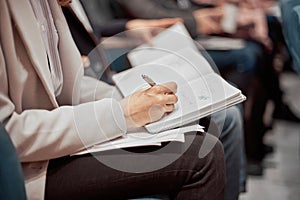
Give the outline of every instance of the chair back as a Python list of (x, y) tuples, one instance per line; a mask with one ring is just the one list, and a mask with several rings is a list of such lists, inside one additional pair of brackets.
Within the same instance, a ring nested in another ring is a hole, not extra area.
[(26, 196), (23, 176), (21, 166), (19, 161), (17, 157), (16, 151), (10, 138), (8, 134), (4, 128), (0, 125), (0, 199), (7, 200), (26, 200)]
[(293, 60), (293, 66), (296, 72), (297, 71), (300, 75), (300, 1), (298, 0), (281, 0), (280, 3), (282, 19), (283, 32), (288, 48)]

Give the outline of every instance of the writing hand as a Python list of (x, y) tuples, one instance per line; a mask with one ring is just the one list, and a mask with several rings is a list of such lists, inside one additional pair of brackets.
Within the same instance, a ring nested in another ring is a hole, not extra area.
[(165, 113), (173, 112), (174, 108), (174, 104), (179, 100), (175, 94), (177, 90), (177, 85), (174, 81), (160, 85), (155, 85), (155, 86), (140, 90), (127, 97), (120, 101), (121, 106), (124, 112), (124, 115), (126, 120), (127, 128), (140, 127), (153, 122), (157, 121), (162, 118)]

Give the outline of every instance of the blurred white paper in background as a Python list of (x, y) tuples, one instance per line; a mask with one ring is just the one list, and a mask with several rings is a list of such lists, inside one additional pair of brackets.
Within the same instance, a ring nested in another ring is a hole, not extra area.
[(224, 15), (221, 22), (222, 29), (225, 33), (229, 33), (232, 34), (236, 32), (237, 27), (237, 23), (236, 19), (238, 12), (238, 7), (235, 5), (231, 3), (227, 3), (223, 5)]

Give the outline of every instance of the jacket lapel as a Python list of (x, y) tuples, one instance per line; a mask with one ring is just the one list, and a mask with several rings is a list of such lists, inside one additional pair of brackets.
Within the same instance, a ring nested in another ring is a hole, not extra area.
[(46, 91), (49, 96), (52, 103), (55, 107), (59, 107), (58, 106), (54, 93), (53, 89), (52, 82), (48, 68), (47, 56), (43, 47), (43, 43), (41, 35), (39, 33), (39, 28), (37, 24), (31, 23), (36, 21), (35, 16), (29, 1), (19, 0), (10, 0), (6, 2), (8, 2), (9, 8), (12, 14), (13, 20), (17, 29), (19, 32), (22, 39), (27, 50), (28, 55), (31, 60), (32, 64), (41, 80), (42, 83)]

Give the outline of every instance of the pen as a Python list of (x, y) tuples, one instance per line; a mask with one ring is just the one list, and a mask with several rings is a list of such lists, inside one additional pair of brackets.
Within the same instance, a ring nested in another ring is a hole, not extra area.
[(142, 77), (151, 87), (156, 85), (156, 83), (148, 76), (144, 74), (141, 75)]

